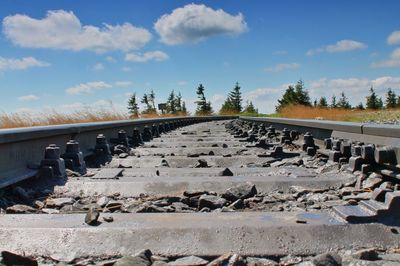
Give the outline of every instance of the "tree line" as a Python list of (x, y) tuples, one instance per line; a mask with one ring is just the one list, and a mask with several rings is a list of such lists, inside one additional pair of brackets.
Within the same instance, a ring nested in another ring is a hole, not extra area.
[[(149, 93), (145, 93), (142, 97), (140, 101), (146, 107), (140, 112), (139, 107), (138, 99), (136, 93), (134, 93), (129, 97), (128, 102), (128, 112), (132, 118), (138, 118), (141, 114), (146, 115), (153, 115), (157, 114), (157, 110), (155, 102), (155, 94), (153, 90)], [(186, 106), (185, 101), (182, 100), (182, 97), (180, 92), (177, 94), (172, 90), (168, 97), (166, 104), (166, 113), (171, 114), (183, 115), (184, 116), (188, 114)]]
[(294, 85), (289, 85), (276, 106), (276, 111), (279, 112), (285, 107), (291, 105), (300, 105), (312, 107), (329, 108), (352, 109), (369, 109), (376, 110), (385, 108), (388, 109), (396, 108), (400, 108), (400, 96), (397, 96), (395, 92), (390, 88), (388, 88), (385, 97), (385, 101), (381, 100), (383, 99), (377, 95), (373, 87), (370, 87), (369, 94), (366, 98), (365, 105), (361, 102), (355, 106), (352, 106), (344, 92), (341, 92), (338, 98), (334, 95), (333, 95), (329, 104), (326, 97), (321, 97), (317, 100), (316, 98), (312, 103), (310, 98), (309, 93), (305, 88), (304, 83), (301, 79)]
[[(258, 114), (258, 110), (251, 101), (246, 101), (246, 103), (243, 107), (243, 100), (241, 94), (241, 88), (237, 82), (232, 90), (228, 93), (227, 97), (218, 113), (223, 115), (238, 114)], [(148, 115), (157, 114), (157, 111), (155, 103), (155, 94), (153, 90), (149, 93), (145, 93), (139, 102), (144, 104), (144, 109), (140, 112), (138, 100), (136, 93), (133, 93), (128, 100), (128, 110), (131, 117), (136, 118), (142, 115)], [(165, 111), (167, 114), (188, 115), (189, 113), (186, 107), (185, 101), (182, 100), (181, 92), (176, 93), (173, 89), (167, 98)], [(200, 83), (196, 90), (197, 98), (195, 102), (196, 106), (195, 115), (208, 115), (215, 114), (211, 103), (205, 96), (205, 87)]]

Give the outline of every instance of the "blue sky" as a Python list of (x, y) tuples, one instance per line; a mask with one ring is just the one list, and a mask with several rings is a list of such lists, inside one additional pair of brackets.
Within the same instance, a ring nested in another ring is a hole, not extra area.
[(0, 36), (0, 110), (5, 112), (51, 110), (67, 112), (86, 107), (97, 108), (109, 108), (110, 103), (118, 110), (125, 111), (128, 94), (135, 92), (140, 97), (151, 89), (155, 90), (157, 102), (164, 102), (170, 90), (180, 91), (190, 109), (194, 110), (195, 88), (202, 82), (206, 89), (206, 97), (212, 101), (216, 111), (237, 80), (241, 85), (244, 98), (253, 101), (262, 112), (273, 112), (277, 100), (287, 86), (302, 78), (313, 99), (322, 96), (330, 97), (344, 91), (353, 104), (363, 101), (371, 85), (382, 95), (389, 86), (400, 95), (400, 1), (221, 1), (38, 1), (0, 0), (1, 31)]

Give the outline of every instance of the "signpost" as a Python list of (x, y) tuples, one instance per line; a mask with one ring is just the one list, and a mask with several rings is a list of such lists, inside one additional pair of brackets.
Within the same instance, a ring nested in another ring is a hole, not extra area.
[(165, 103), (162, 103), (158, 104), (158, 109), (161, 110), (162, 114), (164, 114), (164, 112), (167, 108), (167, 104)]

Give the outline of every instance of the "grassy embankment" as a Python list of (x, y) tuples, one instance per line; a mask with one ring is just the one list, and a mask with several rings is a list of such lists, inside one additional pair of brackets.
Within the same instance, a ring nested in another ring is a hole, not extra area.
[[(62, 124), (94, 122), (106, 121), (123, 120), (130, 119), (127, 114), (108, 110), (81, 110), (69, 114), (61, 113), (55, 111), (42, 113), (33, 115), (29, 113), (14, 113), (8, 114), (4, 113), (0, 114), (0, 128), (12, 128)], [(242, 113), (238, 115), (245, 116), (272, 117), (280, 117), (304, 119), (315, 119), (356, 122), (362, 122), (377, 121), (391, 123), (391, 122), (400, 121), (400, 109), (382, 110), (352, 110), (340, 109), (318, 108), (299, 106), (290, 106), (283, 109), (280, 113), (270, 114), (256, 114)], [(183, 114), (172, 115), (170, 114), (149, 114), (140, 116), (143, 118), (170, 117), (179, 116), (183, 116)], [(224, 114), (227, 115), (237, 115), (235, 114)]]

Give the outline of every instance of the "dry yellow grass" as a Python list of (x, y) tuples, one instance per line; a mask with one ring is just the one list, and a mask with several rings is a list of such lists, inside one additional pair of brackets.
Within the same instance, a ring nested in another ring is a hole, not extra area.
[[(36, 126), (55, 125), (77, 123), (97, 122), (106, 121), (112, 121), (132, 119), (128, 114), (111, 110), (94, 110), (86, 109), (73, 112), (74, 113), (61, 113), (54, 110), (49, 112), (49, 111), (32, 114), (27, 112), (9, 113), (11, 114), (4, 113), (0, 114), (0, 128), (10, 128), (29, 127)], [(155, 114), (143, 115), (138, 118), (153, 118), (162, 117), (185, 116), (182, 114), (178, 114), (174, 115), (170, 114), (161, 114), (153, 113)]]
[(354, 110), (350, 109), (330, 108), (322, 108), (310, 107), (299, 105), (286, 106), (288, 107), (283, 108), (279, 114), (280, 117), (292, 118), (305, 119), (315, 119), (328, 120), (343, 121), (362, 122), (373, 121), (388, 122), (392, 123), (400, 120), (400, 109), (378, 110)]

